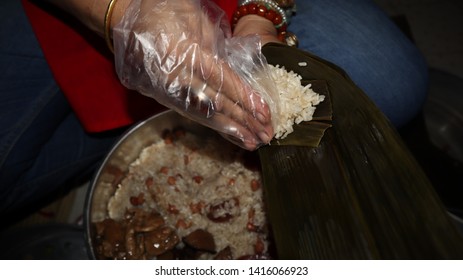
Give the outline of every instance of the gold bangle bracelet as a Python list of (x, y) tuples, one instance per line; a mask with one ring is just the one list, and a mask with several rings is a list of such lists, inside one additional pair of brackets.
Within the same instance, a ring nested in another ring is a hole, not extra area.
[(114, 9), (115, 4), (118, 0), (110, 0), (105, 14), (104, 21), (104, 37), (107, 45), (110, 50), (114, 53), (114, 49), (111, 37), (111, 29), (110, 31), (111, 25), (111, 20)]

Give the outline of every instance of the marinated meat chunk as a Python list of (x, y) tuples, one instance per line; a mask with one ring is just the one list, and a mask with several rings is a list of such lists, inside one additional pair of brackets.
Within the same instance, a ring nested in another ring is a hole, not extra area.
[(95, 230), (97, 234), (96, 243), (96, 249), (98, 254), (106, 258), (116, 259), (121, 257), (121, 252), (125, 252), (125, 225), (117, 222), (111, 219), (106, 219), (103, 221), (95, 224)]
[(144, 234), (145, 239), (144, 242), (145, 249), (148, 257), (154, 257), (162, 254), (174, 248), (179, 242), (179, 238), (174, 229), (167, 227), (162, 227), (155, 230), (148, 232)]
[(233, 256), (231, 250), (232, 249), (228, 246), (226, 247), (217, 253), (217, 255), (213, 258), (216, 260), (233, 260)]
[(145, 250), (143, 244), (143, 239), (144, 239), (142, 234), (137, 234), (133, 228), (128, 228), (126, 232), (125, 247), (126, 245), (126, 258), (134, 260), (139, 259), (145, 259)]
[(183, 242), (187, 245), (197, 250), (212, 253), (216, 253), (216, 247), (214, 239), (211, 233), (202, 229), (197, 229), (189, 234), (183, 238)]
[(165, 224), (165, 222), (161, 215), (157, 212), (151, 212), (145, 211), (141, 209), (134, 208), (134, 209), (127, 210), (128, 215), (126, 215), (126, 219), (129, 218), (129, 225), (133, 228), (135, 232), (147, 232), (152, 231), (157, 229)]

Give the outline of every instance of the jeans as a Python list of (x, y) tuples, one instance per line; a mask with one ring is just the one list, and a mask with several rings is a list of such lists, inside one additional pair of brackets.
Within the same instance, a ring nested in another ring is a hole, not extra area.
[[(17, 211), (31, 211), (36, 204), (58, 192), (67, 191), (77, 183), (90, 178), (95, 169), (117, 139), (123, 130), (93, 135), (85, 132), (53, 78), (30, 26), (18, 0), (2, 0), (0, 6), (0, 216)], [(427, 83), (427, 68), (424, 60), (414, 46), (370, 0), (319, 0), (303, 1), (297, 1), (298, 13), (292, 20), (290, 30), (296, 33), (300, 40), (300, 47), (343, 67), (357, 85), (363, 89), (396, 126), (403, 125), (418, 112), (425, 99)]]
[(426, 99), (428, 83), (428, 68), (422, 55), (416, 47), (372, 0), (317, 0), (303, 1), (297, 1), (297, 13), (292, 20), (288, 30), (295, 33), (299, 39), (299, 48), (306, 50), (343, 68), (354, 82), (363, 90), (382, 111), (396, 127), (401, 127), (411, 120), (420, 110)]
[(119, 134), (114, 132), (92, 135), (85, 132), (56, 83), (24, 13), (19, 0), (5, 0), (0, 2), (0, 148), (0, 217), (5, 218), (28, 213), (43, 205), (41, 202), (58, 194), (64, 194), (72, 188), (90, 179), (98, 163), (110, 149)]

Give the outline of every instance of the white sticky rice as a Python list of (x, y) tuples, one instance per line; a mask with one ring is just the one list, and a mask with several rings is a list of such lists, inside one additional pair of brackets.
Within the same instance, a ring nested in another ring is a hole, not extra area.
[(301, 76), (292, 71), (288, 71), (283, 67), (269, 65), (272, 78), (274, 79), (279, 96), (279, 115), (277, 118), (277, 123), (275, 129), (275, 139), (283, 139), (288, 135), (293, 132), (293, 125), (298, 124), (304, 121), (311, 121), (317, 105), (323, 101), (325, 97), (313, 91), (310, 84), (303, 86), (301, 84)]

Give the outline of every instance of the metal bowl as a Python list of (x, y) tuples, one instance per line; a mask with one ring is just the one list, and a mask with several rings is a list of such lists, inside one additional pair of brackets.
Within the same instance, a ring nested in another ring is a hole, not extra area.
[(453, 159), (463, 163), (463, 115), (462, 111), (463, 107), (463, 79), (444, 72), (436, 70), (430, 70), (430, 83), (429, 96), (424, 108), (424, 115), (430, 139), (434, 145)]
[(96, 255), (94, 249), (94, 234), (92, 226), (93, 222), (100, 221), (107, 216), (107, 206), (109, 200), (116, 190), (117, 185), (128, 170), (129, 165), (139, 156), (142, 149), (160, 140), (164, 131), (170, 129), (181, 127), (187, 131), (205, 137), (209, 137), (217, 133), (212, 130), (188, 119), (171, 110), (168, 110), (139, 123), (127, 131), (114, 146), (105, 158), (90, 184), (87, 195), (84, 211), (84, 222), (86, 239), (88, 250), (89, 258), (96, 259)]
[(434, 158), (429, 155), (430, 149), (424, 151), (420, 158), (426, 160), (425, 165), (436, 189), (446, 205), (447, 209), (455, 215), (450, 215), (463, 231), (463, 190), (462, 186), (463, 182), (463, 178), (461, 175), (463, 168), (463, 79), (454, 75), (435, 69), (430, 69), (430, 82), (428, 99), (423, 108), (424, 118), (428, 137), (433, 146), (439, 151)]

